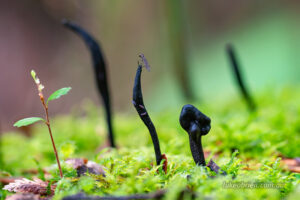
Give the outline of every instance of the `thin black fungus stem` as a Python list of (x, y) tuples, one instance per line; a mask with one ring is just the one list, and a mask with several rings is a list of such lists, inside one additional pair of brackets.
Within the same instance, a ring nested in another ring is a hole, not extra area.
[(142, 65), (139, 63), (135, 78), (135, 80), (133, 90), (133, 100), (132, 102), (138, 113), (140, 117), (149, 130), (153, 142), (156, 158), (156, 162), (158, 166), (161, 163), (162, 157), (158, 138), (156, 130), (144, 105), (142, 93), (141, 84), (141, 79)]
[(103, 101), (105, 107), (106, 113), (106, 117), (109, 135), (109, 139), (110, 145), (111, 147), (115, 147), (114, 137), (112, 123), (112, 115), (111, 111), (110, 98), (108, 84), (106, 70), (106, 66), (105, 62), (100, 46), (90, 34), (76, 24), (65, 19), (62, 22), (64, 26), (68, 28), (77, 34), (83, 39), (90, 50), (92, 58), (96, 81), (98, 89)]
[(256, 106), (246, 86), (241, 73), (241, 70), (238, 63), (234, 49), (232, 45), (231, 44), (227, 44), (226, 46), (226, 50), (229, 58), (231, 62), (231, 64), (235, 77), (237, 83), (240, 89), (240, 91), (245, 100), (246, 101), (249, 108), (249, 109), (253, 111), (256, 110)]
[(183, 106), (180, 116), (179, 120), (181, 125), (184, 130), (188, 132), (189, 136), (190, 146), (192, 154), (194, 160), (197, 165), (205, 166), (206, 164), (203, 150), (202, 146), (201, 137), (209, 132), (211, 127), (210, 125), (211, 119), (205, 115), (198, 110), (198, 109), (191, 105), (187, 104), (187, 105)]
[(191, 148), (192, 155), (194, 160), (196, 164), (204, 166), (206, 165), (205, 160), (204, 154), (201, 141), (201, 137), (196, 141), (192, 138), (191, 134), (189, 134), (190, 150)]

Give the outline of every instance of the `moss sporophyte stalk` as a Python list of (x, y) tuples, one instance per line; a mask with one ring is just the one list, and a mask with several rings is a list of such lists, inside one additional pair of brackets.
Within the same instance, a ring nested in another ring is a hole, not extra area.
[(41, 121), (45, 123), (48, 129), (52, 144), (57, 163), (59, 170), (60, 176), (62, 179), (63, 175), (58, 155), (53, 136), (51, 128), (48, 110), (48, 102), (59, 98), (63, 95), (66, 95), (71, 89), (71, 87), (68, 87), (62, 88), (56, 91), (50, 95), (46, 102), (45, 101), (44, 95), (43, 93), (44, 85), (41, 84), (40, 79), (36, 76), (36, 72), (32, 69), (31, 74), (31, 75), (37, 87), (39, 96), (43, 107), (45, 112), (45, 120), (44, 118), (36, 117), (25, 118), (18, 121), (13, 125), (16, 127), (20, 127), (29, 125), (39, 121)]

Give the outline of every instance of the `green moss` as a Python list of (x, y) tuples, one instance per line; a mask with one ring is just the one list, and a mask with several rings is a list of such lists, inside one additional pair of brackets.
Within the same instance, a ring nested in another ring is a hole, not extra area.
[[(54, 137), (62, 160), (68, 157), (85, 157), (98, 163), (103, 166), (106, 173), (106, 177), (89, 174), (85, 177), (75, 178), (77, 172), (64, 166), (65, 178), (59, 179), (57, 168), (52, 171), (53, 180), (58, 180), (55, 195), (55, 199), (82, 191), (88, 194), (101, 195), (124, 195), (153, 192), (163, 188), (169, 190), (164, 199), (174, 199), (180, 195), (189, 200), (192, 193), (196, 193), (199, 198), (226, 199), (280, 199), (284, 196), (291, 200), (299, 194), (299, 174), (294, 174), (283, 170), (278, 158), (280, 155), (293, 158), (300, 155), (300, 116), (300, 94), (297, 89), (288, 88), (272, 93), (266, 91), (256, 97), (258, 108), (257, 113), (249, 113), (241, 101), (235, 99), (219, 102), (195, 105), (212, 119), (212, 129), (210, 133), (203, 137), (203, 145), (205, 150), (217, 155), (214, 161), (229, 175), (225, 176), (219, 175), (214, 178), (209, 177), (214, 174), (206, 169), (195, 165), (190, 152), (187, 134), (181, 128), (178, 121), (180, 108), (164, 112), (151, 116), (156, 127), (160, 141), (162, 153), (166, 153), (168, 160), (168, 174), (163, 173), (160, 166), (155, 166), (154, 151), (149, 133), (137, 115), (118, 114), (115, 118), (117, 149), (99, 149), (106, 142), (105, 122), (100, 111), (90, 104), (85, 104), (82, 109), (78, 109), (69, 116), (59, 116), (51, 119)], [(55, 159), (48, 133), (44, 126), (36, 125), (34, 131), (34, 135), (30, 138), (14, 133), (7, 133), (2, 136), (3, 158), (5, 162), (4, 169), (13, 175), (31, 177), (29, 174), (25, 174), (23, 170), (51, 166), (55, 163)], [(263, 184), (270, 184), (264, 187), (252, 189), (240, 188), (231, 188), (238, 185), (250, 185), (258, 187)], [(272, 186), (280, 186), (280, 188), (265, 188)], [(34, 162), (34, 158), (38, 161), (38, 165)], [(7, 193), (0, 191), (2, 196)], [(232, 152), (238, 150), (238, 154)], [(254, 169), (248, 171), (248, 167)], [(229, 188), (228, 184), (234, 185)]]

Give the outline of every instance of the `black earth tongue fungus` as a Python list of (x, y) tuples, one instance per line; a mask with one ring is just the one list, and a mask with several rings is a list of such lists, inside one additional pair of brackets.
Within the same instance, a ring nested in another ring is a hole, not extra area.
[(226, 51), (230, 60), (232, 68), (237, 84), (239, 87), (241, 94), (247, 103), (249, 110), (254, 111), (256, 110), (256, 105), (252, 98), (250, 94), (249, 89), (247, 89), (245, 82), (243, 79), (241, 72), (236, 56), (233, 46), (231, 44), (227, 44), (226, 47)]
[(105, 107), (107, 124), (108, 129), (110, 146), (112, 147), (116, 147), (114, 139), (114, 134), (112, 124), (112, 114), (111, 110), (110, 97), (108, 84), (106, 70), (106, 66), (102, 51), (98, 43), (89, 33), (82, 28), (76, 24), (72, 22), (65, 19), (61, 21), (63, 25), (71, 30), (80, 36), (84, 41), (90, 50), (92, 58), (96, 81), (98, 89), (103, 101)]
[(157, 165), (160, 165), (164, 155), (161, 154), (160, 145), (159, 146), (159, 141), (155, 127), (151, 120), (149, 115), (144, 104), (141, 86), (141, 76), (143, 64), (145, 66), (147, 70), (151, 70), (150, 69), (149, 65), (143, 54), (142, 54), (140, 55), (139, 56), (138, 67), (135, 78), (133, 90), (133, 100), (132, 102), (141, 119), (144, 123), (148, 129), (150, 133), (154, 147)]
[[(206, 165), (201, 139), (202, 136), (208, 134), (211, 128), (210, 122), (211, 124), (211, 119), (201, 112), (195, 107), (193, 105), (187, 104), (188, 105), (184, 105), (181, 111), (180, 118), (179, 120), (181, 125), (184, 130), (188, 132), (190, 144), (190, 146), (193, 158), (196, 164), (202, 166), (206, 166), (208, 167), (217, 174), (219, 173), (220, 169), (220, 167), (211, 159), (207, 165)], [(226, 173), (222, 171), (221, 174), (226, 174)], [(188, 174), (187, 179), (191, 178)]]
[(184, 130), (188, 132), (190, 144), (190, 146), (192, 154), (194, 160), (197, 165), (206, 166), (205, 159), (202, 146), (201, 137), (209, 132), (211, 127), (210, 124), (211, 121), (209, 117), (208, 117), (202, 113), (195, 107), (193, 105), (187, 104), (188, 105), (184, 105), (181, 111), (180, 117), (179, 122), (180, 120), (180, 124)]

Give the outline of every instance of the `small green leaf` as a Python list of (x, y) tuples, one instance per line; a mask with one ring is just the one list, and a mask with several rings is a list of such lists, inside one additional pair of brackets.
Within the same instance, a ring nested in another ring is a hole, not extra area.
[(18, 127), (26, 126), (34, 123), (39, 121), (43, 121), (45, 120), (39, 117), (31, 117), (29, 118), (25, 118), (16, 122), (13, 126)]
[(67, 88), (62, 88), (56, 91), (50, 95), (47, 101), (47, 106), (48, 104), (48, 102), (52, 100), (58, 99), (59, 98), (63, 95), (66, 95), (71, 89), (71, 87), (65, 87)]
[(35, 82), (36, 78), (36, 72), (33, 70), (31, 70), (31, 75)]

